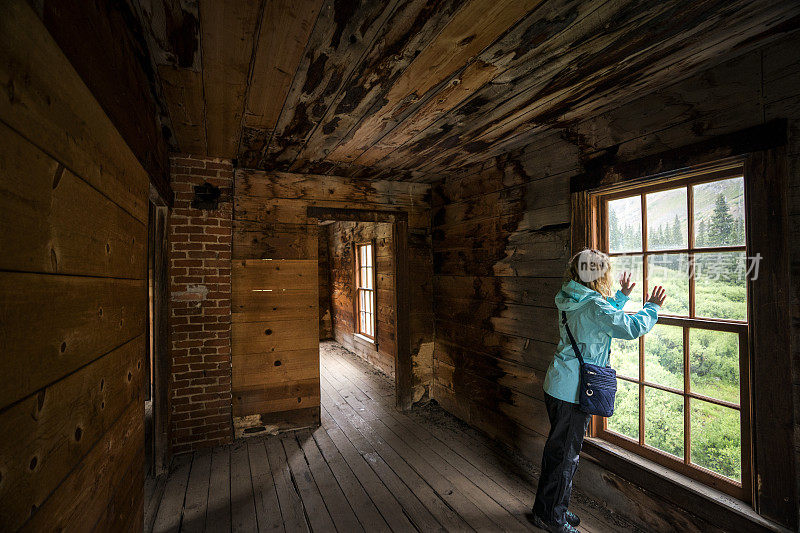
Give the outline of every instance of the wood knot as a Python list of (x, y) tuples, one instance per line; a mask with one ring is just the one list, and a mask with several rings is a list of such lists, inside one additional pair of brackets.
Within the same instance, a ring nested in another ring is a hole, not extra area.
[(45, 398), (46, 393), (44, 389), (38, 393), (37, 398), (37, 412), (40, 412), (42, 409), (44, 404)]
[(55, 189), (59, 184), (62, 178), (64, 171), (65, 170), (63, 165), (59, 164), (58, 165), (54, 173), (52, 188)]

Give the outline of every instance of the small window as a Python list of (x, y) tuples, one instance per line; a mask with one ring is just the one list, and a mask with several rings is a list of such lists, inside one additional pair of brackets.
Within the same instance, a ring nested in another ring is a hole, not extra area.
[(615, 274), (629, 270), (637, 284), (625, 310), (633, 313), (642, 307), (646, 293), (658, 284), (665, 287), (668, 296), (654, 330), (636, 341), (613, 340), (610, 359), (619, 376), (614, 417), (606, 419), (595, 417), (593, 434), (745, 500), (750, 476), (749, 439), (748, 291), (747, 280), (757, 275), (757, 264), (747, 255), (743, 172), (740, 166), (697, 175), (687, 175), (594, 193), (594, 218), (598, 223), (597, 246), (610, 254)]
[(356, 257), (356, 318), (356, 332), (374, 341), (375, 335), (375, 280), (373, 246), (370, 242), (366, 244), (359, 244), (355, 245)]

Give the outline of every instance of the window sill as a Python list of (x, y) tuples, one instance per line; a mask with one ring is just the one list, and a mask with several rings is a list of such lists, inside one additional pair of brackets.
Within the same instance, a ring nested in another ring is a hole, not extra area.
[(358, 333), (354, 333), (354, 338), (359, 340), (370, 344), (375, 345), (375, 341), (372, 339), (363, 335)]
[(699, 517), (725, 529), (742, 530), (742, 520), (746, 520), (748, 527), (755, 531), (789, 531), (758, 515), (751, 506), (724, 493), (638, 455), (601, 439), (587, 437), (584, 443), (583, 452), (588, 458), (614, 473)]

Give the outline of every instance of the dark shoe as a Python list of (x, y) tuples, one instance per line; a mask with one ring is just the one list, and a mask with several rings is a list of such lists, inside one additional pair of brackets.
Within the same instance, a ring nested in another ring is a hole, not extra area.
[(571, 526), (576, 527), (580, 524), (581, 521), (579, 517), (573, 513), (568, 510), (567, 510), (565, 514), (565, 518), (566, 520)]
[(555, 524), (546, 522), (533, 512), (529, 512), (525, 515), (529, 522), (530, 522), (535, 526), (550, 533), (579, 533), (570, 523), (562, 524)]

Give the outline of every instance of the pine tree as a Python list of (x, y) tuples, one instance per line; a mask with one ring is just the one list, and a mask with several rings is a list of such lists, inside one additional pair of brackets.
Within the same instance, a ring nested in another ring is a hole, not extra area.
[(742, 218), (737, 218), (735, 224), (735, 239), (734, 244), (743, 244), (745, 239), (744, 230), (744, 222)]
[(622, 237), (619, 232), (619, 221), (615, 211), (610, 209), (609, 208), (610, 213), (609, 222), (609, 234), (610, 246), (612, 250), (616, 250), (622, 247), (623, 243), (622, 241)]
[(714, 210), (712, 214), (708, 232), (709, 244), (714, 245), (728, 245), (734, 243), (734, 220), (731, 214), (724, 195), (721, 192), (717, 197)]
[(675, 246), (679, 246), (682, 242), (682, 237), (681, 224), (678, 216), (676, 213), (674, 220), (672, 228), (672, 244)]
[(706, 245), (707, 235), (707, 227), (705, 219), (701, 219), (699, 225), (697, 229), (697, 233), (695, 236), (695, 246), (702, 246)]

